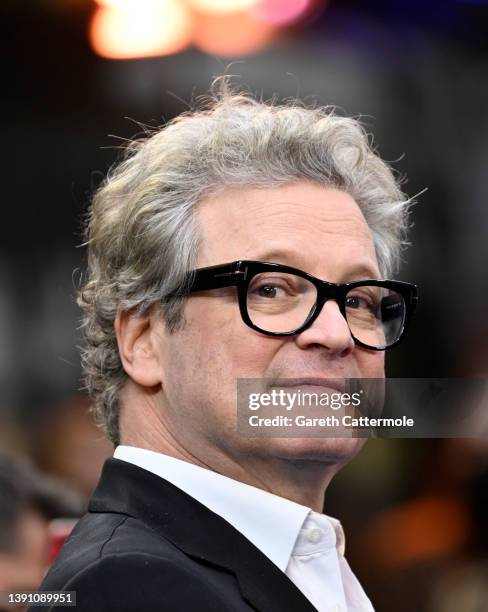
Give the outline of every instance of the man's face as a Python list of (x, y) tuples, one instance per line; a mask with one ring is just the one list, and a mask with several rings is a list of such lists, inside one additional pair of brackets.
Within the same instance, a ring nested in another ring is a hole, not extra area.
[[(364, 442), (360, 439), (302, 438), (244, 438), (235, 431), (236, 399), (236, 379), (241, 378), (384, 378), (384, 354), (355, 346), (346, 323), (334, 301), (327, 301), (320, 315), (308, 329), (293, 337), (269, 337), (252, 330), (241, 321), (235, 287), (191, 294), (184, 308), (185, 325), (175, 333), (161, 332), (160, 350), (161, 378), (165, 400), (164, 419), (171, 431), (187, 449), (197, 456), (200, 448), (218, 448), (237, 458), (253, 456), (320, 460), (340, 465), (356, 454)], [(340, 283), (366, 278), (380, 278), (376, 256), (370, 231), (360, 210), (350, 194), (305, 182), (270, 189), (233, 189), (205, 200), (199, 205), (198, 215), (203, 239), (197, 267), (216, 265), (240, 259), (271, 261), (299, 268), (323, 280)]]

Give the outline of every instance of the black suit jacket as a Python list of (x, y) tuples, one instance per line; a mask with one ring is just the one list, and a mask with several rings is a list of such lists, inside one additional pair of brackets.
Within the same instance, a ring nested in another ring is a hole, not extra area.
[[(76, 612), (192, 612), (248, 612), (255, 609), (264, 612), (312, 612), (316, 610), (290, 579), (249, 541), (225, 520), (173, 485), (148, 471), (123, 461), (112, 458), (106, 461), (99, 484), (89, 504), (88, 513), (78, 522), (41, 586), (41, 590), (64, 590), (77, 592)], [(35, 607), (35, 611), (51, 609)], [(56, 612), (66, 608), (51, 608)]]

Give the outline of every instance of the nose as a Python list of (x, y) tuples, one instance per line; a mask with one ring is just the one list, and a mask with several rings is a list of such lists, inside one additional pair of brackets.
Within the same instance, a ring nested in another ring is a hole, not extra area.
[(353, 351), (355, 345), (347, 323), (340, 310), (336, 302), (332, 300), (328, 300), (324, 305), (320, 313), (311, 326), (296, 336), (295, 341), (300, 348), (305, 349), (318, 346), (322, 347), (328, 351), (330, 355), (345, 357)]

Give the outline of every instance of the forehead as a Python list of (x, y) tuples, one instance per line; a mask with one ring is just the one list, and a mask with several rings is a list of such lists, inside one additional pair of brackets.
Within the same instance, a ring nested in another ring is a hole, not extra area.
[(262, 189), (251, 188), (229, 189), (201, 201), (198, 211), (198, 217), (202, 238), (201, 249), (199, 255), (199, 266), (214, 265), (240, 259), (253, 259), (274, 261), (300, 267), (313, 274), (335, 282), (368, 276), (379, 276), (378, 267), (371, 232), (360, 209), (352, 197), (344, 192), (306, 182), (302, 182), (274, 188)]

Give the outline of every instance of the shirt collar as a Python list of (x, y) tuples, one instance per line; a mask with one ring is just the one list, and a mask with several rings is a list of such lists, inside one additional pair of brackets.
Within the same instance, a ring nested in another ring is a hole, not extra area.
[(338, 554), (344, 556), (345, 550), (345, 538), (343, 529), (341, 523), (336, 519), (332, 517), (312, 511), (310, 511), (303, 524), (300, 530), (292, 552), (293, 556), (306, 556), (314, 553), (321, 552), (335, 548)]
[(141, 467), (165, 479), (188, 494), (224, 519), (233, 526), (284, 572), (287, 566), (301, 528), (312, 509), (268, 492), (232, 479), (202, 467), (156, 452), (140, 448), (120, 445), (115, 449), (114, 457)]

